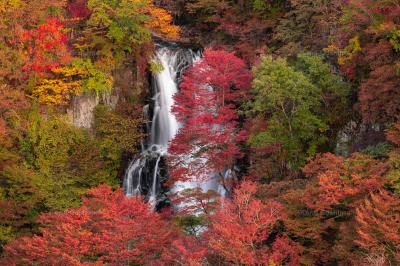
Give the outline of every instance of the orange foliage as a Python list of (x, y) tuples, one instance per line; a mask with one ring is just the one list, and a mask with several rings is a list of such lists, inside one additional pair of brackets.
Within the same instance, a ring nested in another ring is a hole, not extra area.
[(274, 263), (279, 265), (285, 261), (287, 265), (297, 265), (301, 248), (285, 236), (281, 236), (273, 237), (274, 240), (268, 246), (267, 242), (279, 220), (285, 220), (287, 217), (283, 210), (283, 206), (277, 202), (272, 200), (264, 204), (259, 200), (254, 197), (256, 190), (256, 184), (245, 180), (235, 192), (233, 202), (224, 202), (223, 206), (213, 217), (211, 221), (211, 227), (208, 233), (208, 244), (211, 249), (211, 254), (221, 259), (229, 265), (270, 265)]
[(386, 136), (389, 141), (397, 146), (400, 146), (400, 124), (399, 122), (395, 124), (394, 123), (393, 127), (386, 132)]
[(148, 15), (151, 19), (145, 23), (145, 26), (152, 31), (170, 39), (175, 40), (179, 38), (180, 31), (179, 27), (172, 24), (173, 18), (170, 13), (166, 10), (162, 8), (157, 7), (153, 2), (153, 0), (130, 0), (135, 3), (140, 3), (140, 9), (141, 13)]
[(16, 115), (16, 110), (25, 109), (29, 107), (29, 103), (22, 92), (18, 90), (12, 88), (6, 85), (0, 85), (0, 136), (4, 136), (8, 131), (8, 127), (5, 119), (12, 117), (10, 116)]
[(373, 194), (370, 195), (370, 199), (366, 199), (363, 205), (356, 209), (357, 232), (358, 238), (354, 241), (363, 248), (369, 251), (378, 251), (383, 248), (390, 254), (395, 256), (396, 264), (400, 262), (400, 235), (399, 231), (400, 227), (400, 199), (396, 196), (382, 189), (379, 193)]
[(319, 155), (302, 169), (307, 176), (317, 179), (315, 183), (310, 183), (307, 187), (303, 198), (309, 207), (318, 210), (328, 209), (333, 206), (345, 202), (351, 206), (356, 206), (358, 198), (382, 187), (384, 182), (382, 177), (388, 169), (387, 163), (381, 162), (363, 154), (356, 153), (347, 159), (328, 153), (327, 154)]
[(166, 10), (161, 8), (156, 7), (153, 2), (154, 1), (146, 1), (148, 2), (147, 7), (147, 9), (152, 19), (147, 23), (146, 22), (146, 26), (155, 32), (160, 34), (168, 38), (175, 40), (179, 38), (180, 31), (179, 27), (172, 24), (173, 18), (170, 13)]
[(304, 174), (308, 177), (316, 177), (322, 172), (329, 170), (333, 171), (339, 174), (343, 174), (344, 170), (343, 168), (344, 162), (344, 158), (333, 154), (328, 152), (328, 153), (321, 154), (317, 154), (315, 158), (315, 159), (309, 161), (307, 165), (306, 164), (302, 170)]

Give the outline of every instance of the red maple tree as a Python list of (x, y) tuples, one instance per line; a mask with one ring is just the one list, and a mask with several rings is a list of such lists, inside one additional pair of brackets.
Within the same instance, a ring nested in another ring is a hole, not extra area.
[(133, 264), (138, 265), (164, 265), (173, 262), (165, 260), (173, 258), (168, 251), (173, 239), (180, 240), (175, 229), (158, 214), (151, 211), (148, 206), (139, 198), (127, 198), (121, 189), (113, 192), (110, 186), (103, 185), (89, 191), (88, 197), (83, 199), (83, 203), (81, 207), (64, 212), (57, 212), (42, 215), (39, 220), (45, 226), (40, 229), (41, 234), (30, 237), (21, 237), (8, 244), (4, 249), (4, 258), (0, 260), (0, 265), (102, 265), (106, 264), (117, 265)]
[[(171, 265), (194, 266), (202, 266), (206, 260), (207, 247), (207, 243), (202, 240), (196, 239), (192, 236), (181, 235), (181, 236), (172, 240), (171, 245), (169, 251), (162, 254), (162, 260), (164, 264), (160, 265)], [(166, 262), (172, 262), (169, 264)]]
[(256, 184), (245, 180), (235, 192), (233, 202), (227, 201), (223, 203), (223, 207), (217, 212), (212, 217), (210, 230), (207, 234), (211, 256), (215, 256), (217, 260), (228, 263), (227, 265), (271, 265), (272, 262), (278, 265), (297, 265), (301, 248), (287, 237), (282, 235), (272, 236), (275, 229), (279, 221), (287, 218), (285, 213), (281, 204), (273, 200), (263, 203), (259, 200), (255, 198)]
[(232, 53), (225, 51), (216, 51), (205, 49), (204, 58), (187, 70), (183, 77), (183, 81), (180, 86), (181, 91), (175, 97), (175, 104), (172, 109), (178, 120), (184, 124), (170, 145), (170, 165), (172, 180), (184, 180), (195, 177), (200, 180), (209, 178), (212, 171), (220, 173), (227, 167), (232, 166), (237, 158), (243, 156), (236, 143), (244, 139), (244, 135), (238, 129), (238, 115), (234, 107), (246, 97), (246, 92), (250, 89), (251, 74), (244, 62)]
[(70, 59), (70, 54), (67, 47), (67, 37), (64, 33), (63, 24), (59, 22), (58, 18), (47, 18), (44, 24), (39, 25), (37, 28), (25, 31), (21, 34), (21, 41), (25, 48), (25, 65), (21, 68), (26, 71), (31, 71), (40, 74), (42, 74), (60, 65), (68, 63)]

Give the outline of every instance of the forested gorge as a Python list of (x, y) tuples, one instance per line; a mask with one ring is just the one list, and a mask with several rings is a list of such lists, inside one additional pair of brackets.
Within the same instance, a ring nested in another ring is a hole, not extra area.
[[(289, 265), (400, 265), (400, 1), (371, 0), (23, 0), (0, 0), (0, 265)], [(164, 95), (162, 84), (167, 79), (171, 81), (173, 95)], [(153, 134), (157, 130), (168, 144), (158, 143)]]

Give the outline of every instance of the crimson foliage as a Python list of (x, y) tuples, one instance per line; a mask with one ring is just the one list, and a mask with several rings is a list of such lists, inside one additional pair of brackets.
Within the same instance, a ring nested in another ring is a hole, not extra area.
[(44, 214), (39, 219), (45, 226), (40, 229), (41, 235), (18, 238), (5, 247), (5, 255), (0, 264), (5, 265), (101, 265), (108, 264), (119, 265), (127, 263), (140, 264), (160, 264), (162, 260), (161, 254), (168, 254), (167, 249), (171, 244), (175, 231), (168, 222), (162, 220), (159, 214), (152, 212), (146, 204), (139, 198), (127, 198), (121, 189), (114, 193), (109, 186), (103, 185), (89, 191), (87, 198), (83, 199), (83, 205), (76, 209), (72, 209), (63, 213), (59, 212)]
[[(245, 181), (241, 185), (235, 192), (233, 202), (225, 202), (223, 207), (212, 217), (208, 243), (210, 248), (210, 252), (220, 260), (225, 262), (229, 265), (281, 265), (284, 261), (286, 265), (291, 266), (298, 265), (299, 259), (298, 255), (301, 250), (298, 245), (285, 236), (272, 237), (275, 228), (279, 220), (283, 220), (287, 218), (282, 205), (274, 200), (264, 203), (254, 197), (257, 188), (255, 183)], [(274, 239), (272, 243), (266, 244), (270, 238)]]
[(28, 71), (32, 71), (38, 73), (49, 71), (53, 68), (66, 63), (70, 60), (70, 55), (66, 45), (67, 39), (66, 35), (63, 32), (63, 24), (60, 23), (57, 18), (47, 18), (44, 24), (40, 25), (35, 29), (22, 32), (21, 40), (25, 47), (26, 53), (25, 64), (22, 69)]
[(184, 123), (184, 125), (170, 145), (170, 165), (172, 180), (186, 180), (194, 176), (199, 179), (208, 179), (212, 170), (222, 174), (224, 169), (233, 165), (236, 159), (241, 157), (242, 153), (237, 145), (239, 141), (243, 140), (244, 134), (238, 130), (238, 115), (235, 109), (239, 103), (243, 101), (250, 86), (251, 74), (244, 62), (232, 53), (224, 51), (205, 50), (204, 58), (187, 70), (183, 77), (183, 81), (180, 86), (181, 91), (175, 97), (175, 103), (173, 110), (179, 122)]

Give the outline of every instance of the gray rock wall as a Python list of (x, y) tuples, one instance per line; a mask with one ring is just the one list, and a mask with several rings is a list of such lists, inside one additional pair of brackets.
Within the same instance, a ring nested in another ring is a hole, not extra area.
[(111, 94), (107, 94), (97, 95), (90, 93), (83, 93), (77, 96), (75, 96), (71, 102), (70, 106), (67, 110), (69, 120), (73, 125), (77, 127), (89, 129), (93, 127), (94, 123), (94, 110), (97, 105), (101, 103), (109, 106), (114, 109), (118, 103), (119, 97), (119, 90), (115, 88)]

